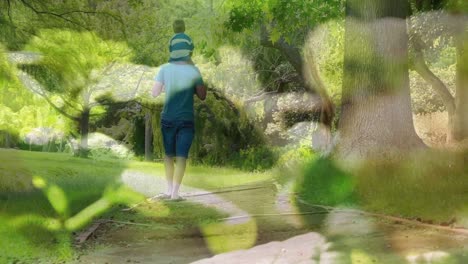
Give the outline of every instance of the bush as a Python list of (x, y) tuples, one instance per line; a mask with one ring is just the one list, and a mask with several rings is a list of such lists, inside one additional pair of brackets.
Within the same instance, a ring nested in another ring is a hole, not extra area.
[(252, 147), (244, 150), (240, 150), (240, 151), (232, 161), (234, 167), (244, 170), (251, 171), (263, 171), (272, 168), (275, 164), (278, 158), (276, 153), (266, 146), (260, 146), (258, 147)]
[(295, 188), (299, 198), (312, 204), (318, 204), (331, 206), (348, 205), (356, 204), (356, 195), (354, 191), (356, 183), (353, 176), (339, 168), (330, 158), (319, 158), (307, 163), (303, 170), (301, 177), (296, 181)]
[[(195, 135), (189, 155), (192, 163), (219, 166), (231, 166), (247, 170), (263, 170), (272, 167), (277, 160), (273, 152), (265, 146), (265, 139), (263, 133), (255, 126), (254, 121), (250, 120), (246, 112), (234, 102), (227, 98), (218, 90), (216, 94), (210, 93), (205, 102), (195, 101)], [(161, 134), (160, 129), (160, 113), (162, 106), (158, 106), (153, 113), (153, 151), (155, 158), (162, 158), (164, 154)]]
[(310, 146), (304, 145), (300, 145), (300, 146), (296, 148), (292, 148), (288, 150), (281, 155), (278, 160), (277, 165), (278, 166), (282, 168), (289, 168), (296, 167), (303, 163), (311, 162), (316, 157), (316, 153), (314, 151)]
[(115, 140), (105, 135), (97, 133), (89, 134), (88, 143), (89, 153), (89, 157), (93, 159), (103, 160), (104, 159), (121, 159), (128, 160), (134, 158), (134, 153), (125, 146), (121, 144)]

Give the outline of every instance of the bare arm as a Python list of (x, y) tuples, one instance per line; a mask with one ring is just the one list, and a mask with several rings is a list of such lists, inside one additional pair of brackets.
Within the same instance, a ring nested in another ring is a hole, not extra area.
[(206, 99), (206, 93), (207, 95), (206, 87), (203, 85), (197, 85), (196, 88), (196, 94), (199, 99), (203, 101)]
[(164, 85), (160, 82), (156, 81), (153, 87), (152, 92), (153, 97), (157, 97), (158, 96), (162, 93), (164, 89)]

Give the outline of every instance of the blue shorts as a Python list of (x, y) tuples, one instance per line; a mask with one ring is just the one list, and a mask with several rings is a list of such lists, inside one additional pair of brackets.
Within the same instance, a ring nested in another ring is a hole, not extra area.
[(165, 151), (165, 155), (169, 157), (181, 157), (188, 158), (188, 154), (194, 137), (195, 130), (193, 121), (186, 121), (176, 120), (172, 121), (161, 119), (161, 130), (163, 138), (163, 142)]

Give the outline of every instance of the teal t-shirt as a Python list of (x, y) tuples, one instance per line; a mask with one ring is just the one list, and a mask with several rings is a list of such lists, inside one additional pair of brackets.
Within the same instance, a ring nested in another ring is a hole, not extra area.
[(189, 64), (167, 63), (160, 67), (159, 71), (155, 78), (156, 81), (160, 82), (164, 85), (165, 93), (165, 101), (161, 117), (166, 120), (177, 120), (194, 121), (194, 99), (195, 87), (198, 85), (203, 85), (203, 80), (199, 70), (196, 66)]

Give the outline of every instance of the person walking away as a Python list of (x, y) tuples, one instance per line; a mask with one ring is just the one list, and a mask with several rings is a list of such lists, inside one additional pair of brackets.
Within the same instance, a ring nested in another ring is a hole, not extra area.
[[(194, 120), (194, 94), (201, 100), (205, 100), (206, 96), (206, 89), (200, 71), (193, 63), (191, 59), (192, 52), (186, 53), (184, 48), (184, 52), (174, 54), (186, 56), (174, 56), (175, 59), (161, 66), (159, 71), (155, 78), (155, 83), (153, 87), (153, 97), (157, 97), (163, 92), (165, 92), (164, 106), (161, 115), (161, 130), (165, 154), (164, 161), (167, 185), (167, 189), (166, 193), (160, 194), (157, 198), (179, 201), (184, 199), (179, 194), (180, 185), (184, 176), (189, 152), (194, 136), (195, 131)], [(174, 51), (179, 49), (175, 48)]]

